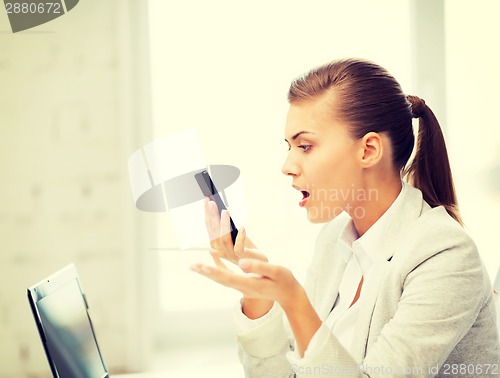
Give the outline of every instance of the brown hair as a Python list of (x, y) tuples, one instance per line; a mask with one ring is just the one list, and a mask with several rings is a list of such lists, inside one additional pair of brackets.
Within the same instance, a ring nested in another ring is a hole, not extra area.
[[(414, 96), (406, 96), (397, 81), (383, 68), (371, 62), (358, 59), (345, 59), (335, 61), (312, 70), (303, 76), (293, 81), (289, 90), (288, 99), (291, 104), (315, 98), (326, 93), (330, 94), (332, 115), (349, 124), (350, 131), (355, 138), (361, 138), (368, 132), (387, 132), (392, 147), (394, 167), (416, 187), (422, 191), (424, 199), (431, 207), (444, 206), (450, 215), (462, 225), (462, 221), (458, 209), (455, 191), (444, 138), (439, 124), (435, 116), (424, 100)], [(419, 118), (418, 136), (415, 155), (410, 164), (406, 166), (416, 143), (412, 125), (412, 118)]]

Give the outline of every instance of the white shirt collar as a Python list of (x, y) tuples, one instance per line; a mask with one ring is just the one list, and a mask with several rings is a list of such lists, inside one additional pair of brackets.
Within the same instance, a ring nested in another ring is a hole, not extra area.
[[(383, 237), (390, 220), (397, 214), (401, 206), (401, 199), (404, 193), (408, 188), (408, 184), (402, 180), (402, 188), (397, 198), (378, 220), (360, 237), (351, 218), (346, 224), (340, 235), (338, 242), (338, 246), (341, 254), (346, 262), (349, 260), (353, 252), (356, 256), (357, 260), (361, 263), (364, 274), (367, 269), (362, 265), (370, 265), (375, 261), (386, 261), (392, 257), (391, 253), (384, 250), (381, 247)], [(370, 261), (365, 258), (368, 257)]]
[(386, 261), (392, 257), (392, 253), (382, 249), (381, 246), (386, 229), (390, 221), (398, 212), (403, 194), (407, 184), (402, 181), (402, 188), (398, 196), (395, 200), (382, 216), (359, 238), (353, 242), (353, 249), (354, 251), (359, 247), (363, 249), (373, 261), (380, 260), (384, 260)]
[(355, 240), (359, 238), (359, 235), (352, 220), (347, 213), (345, 214), (350, 218), (341, 232), (338, 241), (338, 246), (341, 254), (345, 261), (347, 262), (350, 258), (353, 252), (352, 249), (352, 245)]

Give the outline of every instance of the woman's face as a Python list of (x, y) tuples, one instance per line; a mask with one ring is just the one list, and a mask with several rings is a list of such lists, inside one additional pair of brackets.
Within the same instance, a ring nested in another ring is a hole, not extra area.
[(318, 98), (291, 105), (288, 112), (285, 130), (285, 138), (290, 148), (285, 162), (282, 168), (284, 174), (292, 177), (294, 188), (302, 192), (303, 197), (299, 204), (307, 210), (308, 218), (313, 223), (325, 222), (334, 218), (344, 210), (351, 214), (355, 211), (364, 211), (356, 208), (359, 198), (358, 188), (361, 181), (361, 168), (358, 162), (363, 153), (358, 142), (348, 133), (347, 126), (331, 117), (326, 95)]

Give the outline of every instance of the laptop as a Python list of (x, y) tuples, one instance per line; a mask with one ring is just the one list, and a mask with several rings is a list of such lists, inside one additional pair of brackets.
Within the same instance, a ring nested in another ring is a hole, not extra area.
[(27, 291), (29, 302), (41, 339), (54, 378), (105, 378), (109, 376), (101, 354), (88, 310), (89, 306), (74, 264), (71, 264), (31, 287)]

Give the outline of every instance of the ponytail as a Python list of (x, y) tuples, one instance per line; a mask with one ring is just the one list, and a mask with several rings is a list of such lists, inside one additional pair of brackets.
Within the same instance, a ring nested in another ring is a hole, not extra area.
[(458, 208), (455, 190), (451, 171), (446, 147), (441, 128), (433, 112), (425, 103), (425, 101), (415, 96), (407, 96), (407, 100), (409, 101), (413, 118), (419, 118), (418, 135), (416, 153), (410, 165), (406, 167), (403, 174), (412, 185), (422, 191), (424, 200), (432, 207), (443, 206), (452, 217), (461, 224), (463, 224)]

